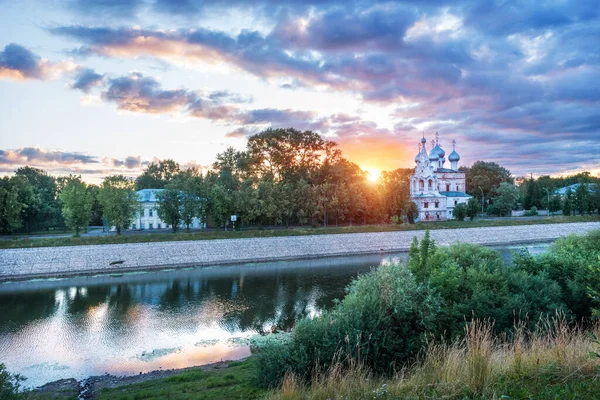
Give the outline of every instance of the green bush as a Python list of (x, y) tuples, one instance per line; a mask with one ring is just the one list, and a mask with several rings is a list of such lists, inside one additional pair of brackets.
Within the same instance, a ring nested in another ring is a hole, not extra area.
[(454, 215), (456, 219), (460, 221), (464, 221), (464, 220), (467, 215), (468, 209), (466, 204), (462, 203), (458, 204), (454, 207)]
[(439, 299), (431, 294), (425, 285), (418, 285), (406, 266), (393, 264), (384, 266), (359, 277), (350, 284), (345, 298), (320, 317), (299, 321), (292, 334), (289, 344), (268, 344), (257, 351), (258, 382), (263, 386), (272, 387), (279, 385), (285, 373), (289, 371), (306, 380), (335, 363), (341, 363), (347, 366), (355, 362), (362, 362), (376, 373), (389, 373), (400, 367), (420, 350), (424, 339), (424, 333), (434, 329), (439, 307)]
[(532, 206), (528, 211), (524, 213), (524, 216), (535, 216), (539, 215), (538, 211), (536, 206)]
[(23, 399), (24, 397), (23, 393), (20, 393), (21, 383), (26, 379), (17, 374), (12, 374), (7, 371), (4, 364), (0, 363), (0, 399), (5, 400), (10, 400)]

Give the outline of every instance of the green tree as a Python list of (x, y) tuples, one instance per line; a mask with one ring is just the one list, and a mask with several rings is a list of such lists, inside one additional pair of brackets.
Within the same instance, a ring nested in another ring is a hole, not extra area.
[(472, 197), (468, 199), (467, 205), (466, 216), (470, 218), (471, 221), (473, 221), (475, 217), (476, 217), (480, 210), (480, 205), (476, 199)]
[(140, 176), (136, 180), (135, 184), (136, 190), (147, 189), (162, 189), (169, 183), (181, 172), (179, 164), (170, 159), (166, 159), (150, 163)]
[(134, 181), (122, 175), (107, 176), (103, 181), (98, 194), (98, 200), (102, 206), (104, 216), (109, 226), (114, 226), (118, 235), (122, 234), (120, 230), (128, 228), (136, 212), (139, 208), (138, 196), (134, 190)]
[(561, 208), (561, 200), (560, 196), (556, 195), (553, 195), (550, 199), (549, 207), (548, 208), (550, 213), (552, 214), (560, 210)]
[(486, 199), (489, 199), (496, 196), (496, 191), (503, 182), (514, 184), (514, 179), (509, 170), (494, 162), (476, 161), (470, 168), (462, 167), (458, 170), (465, 172), (466, 180), (467, 193), (475, 197), (481, 205), (482, 201), (482, 192)]
[(25, 166), (15, 170), (15, 176), (23, 177), (32, 186), (34, 203), (28, 205), (27, 209), (24, 215), (24, 223), (28, 234), (34, 229), (44, 229), (48, 230), (51, 226), (58, 226), (63, 224), (60, 208), (57, 195), (57, 187), (55, 178), (49, 175), (46, 171), (36, 168)]
[(566, 192), (562, 202), (562, 212), (564, 216), (569, 216), (572, 214), (573, 210), (573, 193), (570, 187), (569, 187)]
[(464, 203), (458, 203), (454, 208), (454, 215), (456, 219), (460, 221), (464, 221), (464, 220), (467, 215), (467, 213), (468, 209), (466, 204)]
[(585, 183), (580, 183), (577, 187), (575, 191), (574, 200), (574, 208), (578, 211), (580, 215), (582, 215), (587, 212), (587, 213), (591, 213), (591, 195), (588, 189), (588, 185)]
[(216, 226), (223, 227), (226, 229), (227, 223), (231, 214), (232, 199), (229, 191), (222, 186), (217, 184), (218, 185), (213, 185), (210, 191), (210, 201), (209, 206), (210, 214)]
[(176, 189), (165, 189), (156, 193), (158, 207), (157, 212), (160, 219), (170, 225), (174, 234), (177, 230), (182, 220), (182, 205), (181, 192)]
[(2, 177), (0, 180), (0, 231), (4, 233), (12, 233), (22, 226), (22, 209), (28, 206), (22, 202), (19, 196), (19, 189), (15, 182), (16, 178)]
[(91, 218), (91, 211), (93, 199), (91, 194), (88, 190), (87, 185), (82, 181), (80, 176), (71, 176), (67, 179), (66, 183), (60, 192), (59, 197), (62, 203), (62, 214), (68, 227), (75, 231), (75, 236), (79, 236), (81, 229), (87, 227)]
[(509, 213), (515, 208), (520, 195), (518, 188), (517, 189), (513, 183), (502, 182), (499, 187), (496, 191), (496, 196), (492, 199), (493, 203), (489, 211), (493, 214), (501, 216), (507, 215)]
[(528, 210), (532, 207), (541, 208), (542, 206), (542, 199), (543, 195), (540, 186), (539, 182), (531, 177), (526, 183), (526, 187), (523, 205), (524, 209)]

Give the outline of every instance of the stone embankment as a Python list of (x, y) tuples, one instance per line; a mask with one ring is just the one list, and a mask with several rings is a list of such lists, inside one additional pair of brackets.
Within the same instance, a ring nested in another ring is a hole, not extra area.
[[(340, 256), (347, 256), (383, 252), (400, 252), (408, 250), (413, 236), (420, 238), (424, 235), (424, 231), (398, 231), (392, 232), (321, 235), (259, 238), (164, 242), (83, 246), (10, 249), (0, 250), (0, 281), (41, 277), (56, 277), (86, 274), (115, 273), (176, 267), (202, 266)], [(583, 234), (600, 228), (600, 222), (575, 223), (433, 230), (430, 234), (440, 246), (461, 242), (466, 242), (487, 245), (504, 245), (548, 241), (571, 234)]]

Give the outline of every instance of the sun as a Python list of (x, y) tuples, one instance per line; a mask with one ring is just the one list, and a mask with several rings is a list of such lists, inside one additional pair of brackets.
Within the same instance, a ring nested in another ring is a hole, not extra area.
[(366, 176), (370, 183), (375, 183), (379, 180), (381, 173), (381, 171), (377, 169), (373, 168), (365, 168), (364, 171), (365, 171), (367, 175)]

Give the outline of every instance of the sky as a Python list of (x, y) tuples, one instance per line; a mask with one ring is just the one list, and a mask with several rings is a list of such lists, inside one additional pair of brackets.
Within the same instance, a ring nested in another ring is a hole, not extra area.
[(92, 183), (112, 174), (137, 175), (152, 160), (171, 158), (185, 166), (210, 167), (217, 153), (231, 146), (243, 150), (247, 137), (270, 127), (290, 127), (318, 132), (326, 139), (336, 141), (347, 158), (372, 173), (413, 166), (422, 134), (431, 142), (438, 131), (441, 145), (449, 152), (455, 139), (461, 165), (469, 166), (476, 160), (495, 161), (516, 175), (568, 174), (587, 170), (600, 175), (600, 1), (557, 0), (553, 1), (477, 1), (473, 0), (380, 2), (343, 0), (93, 0), (0, 0), (0, 175), (27, 164), (55, 174), (79, 174)]

